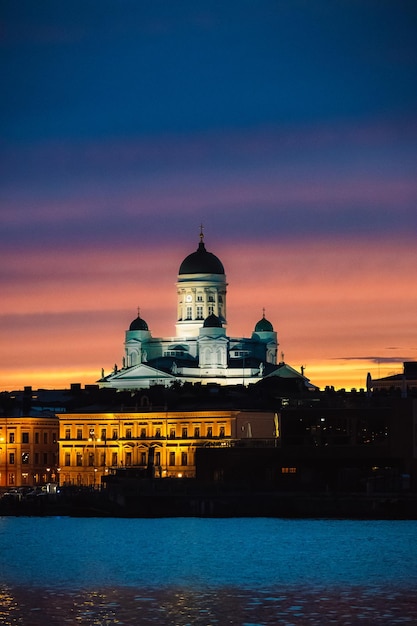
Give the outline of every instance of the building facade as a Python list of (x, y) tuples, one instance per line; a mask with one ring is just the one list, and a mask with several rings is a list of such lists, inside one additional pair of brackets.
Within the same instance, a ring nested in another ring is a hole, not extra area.
[(59, 482), (58, 444), (59, 426), (58, 418), (53, 417), (0, 417), (0, 487), (9, 489), (20, 486), (33, 486), (42, 485), (49, 482)]
[(213, 446), (228, 447), (237, 438), (237, 427), (239, 411), (218, 411), (162, 412), (85, 413), (65, 414), (59, 415), (60, 431), (59, 436), (61, 485), (84, 485), (95, 486), (101, 484), (101, 479), (114, 469), (134, 467), (145, 470), (150, 468), (154, 477), (195, 477), (195, 450), (201, 446)]

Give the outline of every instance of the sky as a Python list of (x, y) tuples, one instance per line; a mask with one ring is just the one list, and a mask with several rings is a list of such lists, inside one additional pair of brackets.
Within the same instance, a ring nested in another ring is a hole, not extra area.
[(90, 384), (122, 362), (124, 333), (139, 309), (154, 336), (175, 336), (177, 272), (184, 257), (197, 249), (201, 222), (204, 226), (206, 248), (222, 260), (228, 280), (227, 333), (231, 336), (250, 336), (263, 310), (278, 334), (280, 357), (320, 387), (362, 388), (368, 372), (375, 378), (402, 371), (402, 362), (417, 359), (417, 4), (414, 0), (99, 0), (26, 1), (2, 0), (0, 7), (0, 343), (0, 390), (68, 387), (72, 383)]

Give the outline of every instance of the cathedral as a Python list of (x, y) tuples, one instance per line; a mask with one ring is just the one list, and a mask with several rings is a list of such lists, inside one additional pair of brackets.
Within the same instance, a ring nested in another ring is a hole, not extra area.
[(153, 337), (146, 321), (138, 314), (125, 334), (124, 355), (121, 369), (117, 366), (106, 376), (103, 370), (99, 386), (126, 390), (148, 388), (153, 385), (169, 386), (173, 383), (213, 383), (223, 385), (244, 385), (256, 383), (265, 377), (276, 376), (301, 379), (308, 388), (310, 381), (283, 362), (277, 364), (278, 338), (272, 324), (263, 316), (255, 325), (250, 337), (230, 337), (226, 334), (227, 320), (227, 285), (224, 267), (219, 258), (206, 249), (202, 229), (198, 248), (184, 259), (180, 265), (177, 280), (177, 308), (176, 335), (172, 337)]

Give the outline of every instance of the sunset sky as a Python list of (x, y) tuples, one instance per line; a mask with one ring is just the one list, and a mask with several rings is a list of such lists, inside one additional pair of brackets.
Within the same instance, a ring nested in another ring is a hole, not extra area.
[(198, 247), (200, 222), (204, 224), (206, 247), (223, 261), (228, 281), (228, 335), (249, 337), (264, 308), (277, 333), (285, 361), (306, 374), (317, 386), (364, 387), (368, 370), (374, 378), (402, 371), (402, 361), (417, 360), (417, 2), (413, 0), (65, 0), (2, 0), (0, 7), (1, 90), (0, 107), (0, 389), (68, 387), (72, 382), (92, 383), (122, 361), (124, 335), (139, 306), (153, 336), (175, 336), (177, 274), (182, 259)]

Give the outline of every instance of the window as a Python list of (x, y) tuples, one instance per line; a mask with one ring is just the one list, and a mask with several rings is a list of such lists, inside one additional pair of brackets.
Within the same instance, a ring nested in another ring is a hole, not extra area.
[(15, 453), (9, 453), (9, 464), (15, 464)]
[(141, 428), (140, 435), (141, 438), (146, 438), (146, 428)]
[(203, 320), (203, 307), (201, 306), (197, 306), (196, 313), (197, 319), (201, 320), (202, 318)]
[(297, 471), (296, 467), (282, 467), (281, 469), (281, 473), (284, 474), (295, 474)]
[(57, 441), (56, 433), (52, 433), (52, 442), (54, 443), (58, 442)]
[(48, 434), (49, 433), (45, 432), (43, 434), (43, 443), (46, 444), (48, 443)]
[(35, 432), (35, 444), (39, 444), (39, 432)]
[(23, 452), (21, 456), (22, 464), (28, 464), (29, 462), (29, 453), (27, 452)]
[(182, 430), (182, 438), (188, 438), (188, 429), (187, 427), (183, 427)]
[(215, 299), (213, 295), (209, 295), (208, 298), (208, 302), (215, 302)]
[(141, 452), (141, 465), (146, 465), (146, 452)]
[(82, 466), (82, 454), (79, 452), (77, 452), (76, 457), (76, 466)]
[(65, 439), (69, 440), (71, 437), (71, 432), (70, 428), (66, 428), (68, 429), (65, 429)]
[(22, 443), (24, 443), (28, 444), (29, 442), (29, 433), (27, 432), (23, 432), (22, 435)]
[(15, 474), (13, 473), (9, 473), (9, 485), (14, 485), (15, 483)]
[(117, 429), (113, 429), (112, 434), (112, 439), (115, 440), (118, 438), (118, 433)]
[(88, 465), (91, 466), (89, 467), (94, 466), (94, 454), (93, 452), (89, 452), (88, 457)]
[(213, 305), (209, 305), (208, 308), (208, 314), (210, 315), (214, 314), (214, 307)]
[(117, 452), (112, 452), (112, 464), (113, 466), (117, 466), (118, 462), (118, 459)]
[(176, 432), (175, 427), (171, 428), (170, 429), (170, 438), (175, 438), (176, 434)]
[(156, 428), (155, 435), (156, 438), (161, 438), (161, 428)]
[(191, 306), (187, 306), (186, 309), (186, 320), (191, 320), (192, 318), (192, 308)]
[(132, 438), (132, 430), (131, 428), (127, 428), (125, 432), (125, 438), (129, 438), (128, 439)]
[(199, 302), (202, 302), (203, 300), (203, 299), (202, 295), (197, 295), (196, 299), (198, 303)]
[(102, 428), (101, 431), (101, 439), (104, 441), (106, 441), (107, 437), (107, 433), (106, 428)]
[(200, 437), (200, 427), (198, 426), (194, 428), (194, 437), (196, 438)]
[(161, 454), (158, 450), (156, 453), (155, 451), (155, 464), (156, 466), (160, 466), (161, 464)]
[(101, 452), (100, 455), (100, 464), (101, 466), (105, 466), (106, 464), (106, 454), (105, 452)]
[(220, 426), (219, 431), (219, 437), (225, 437), (225, 428), (224, 426)]
[(207, 428), (207, 437), (211, 437), (213, 436), (212, 433), (212, 427), (210, 426), (208, 427)]
[(10, 432), (9, 435), (9, 443), (15, 443), (15, 434), (14, 432)]
[(43, 462), (46, 466), (48, 462), (48, 455), (47, 453), (43, 453)]
[(132, 453), (130, 452), (126, 452), (125, 461), (125, 465), (131, 465), (132, 463)]
[(187, 452), (182, 452), (181, 455), (181, 465), (186, 466), (188, 463), (188, 457)]
[(175, 453), (176, 452), (172, 451), (170, 452), (169, 453), (169, 465), (171, 466), (175, 466)]
[(37, 452), (35, 453), (34, 454), (34, 461), (35, 465), (39, 464), (39, 453)]
[(65, 453), (64, 461), (64, 465), (66, 466), (70, 466), (70, 453), (68, 452)]
[(82, 435), (82, 430), (83, 429), (79, 428), (77, 430), (77, 440), (81, 440), (83, 438)]

